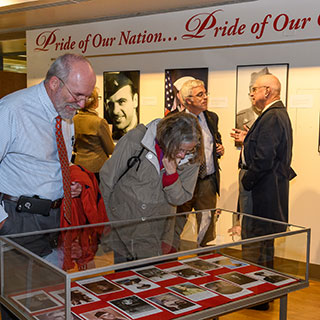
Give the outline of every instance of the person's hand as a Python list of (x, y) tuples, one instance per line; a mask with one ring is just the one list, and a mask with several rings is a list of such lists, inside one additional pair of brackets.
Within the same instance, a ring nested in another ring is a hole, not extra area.
[(245, 124), (244, 126), (244, 130), (233, 128), (233, 132), (230, 133), (230, 135), (234, 140), (234, 141), (242, 144), (249, 129)]
[(163, 157), (162, 162), (164, 167), (167, 174), (168, 175), (174, 174), (177, 170), (177, 168), (178, 164), (181, 159), (179, 158), (174, 159), (176, 160), (169, 160), (167, 157)]
[(222, 156), (224, 153), (224, 148), (222, 144), (216, 143), (216, 151), (218, 155)]
[(233, 228), (228, 229), (228, 232), (230, 236), (241, 236), (241, 227), (240, 225), (236, 225), (236, 226), (231, 227)]
[(76, 182), (71, 182), (71, 197), (74, 198), (80, 196), (80, 195), (82, 191), (82, 185), (80, 183)]

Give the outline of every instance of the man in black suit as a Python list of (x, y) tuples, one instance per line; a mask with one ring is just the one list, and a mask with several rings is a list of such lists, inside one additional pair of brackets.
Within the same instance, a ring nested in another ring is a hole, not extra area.
[[(216, 207), (216, 195), (219, 194), (220, 178), (218, 159), (224, 154), (224, 148), (222, 144), (221, 136), (218, 130), (218, 117), (216, 113), (207, 110), (208, 96), (203, 81), (195, 79), (186, 81), (181, 88), (179, 92), (181, 98), (186, 112), (191, 113), (198, 118), (203, 133), (205, 153), (205, 163), (200, 167), (199, 174), (193, 197), (191, 200), (177, 208), (177, 212), (187, 212), (193, 209), (198, 210), (211, 209)], [(215, 217), (210, 211), (209, 223), (201, 226), (201, 215), (197, 215), (198, 230), (204, 226), (202, 239), (198, 239), (199, 245), (204, 246), (215, 238)], [(179, 236), (183, 229), (185, 223), (185, 219), (176, 219), (176, 232)]]
[[(243, 149), (240, 166), (244, 169), (244, 173), (240, 181), (244, 189), (251, 192), (251, 209), (248, 213), (259, 217), (288, 222), (288, 210), (289, 180), (296, 176), (290, 166), (292, 157), (292, 129), (290, 120), (287, 111), (280, 98), (281, 84), (276, 76), (269, 74), (258, 78), (251, 89), (250, 94), (253, 104), (261, 111), (261, 115), (257, 119), (245, 137), (243, 145)], [(274, 247), (274, 240), (268, 240), (243, 246), (243, 257), (247, 260), (271, 268), (273, 267)], [(243, 217), (242, 224), (242, 238), (248, 238), (265, 235), (276, 232), (281, 232), (285, 231), (285, 225), (271, 223), (247, 217)], [(248, 201), (248, 198), (243, 199), (240, 192), (239, 198), (240, 204), (240, 211), (246, 205), (243, 201)]]

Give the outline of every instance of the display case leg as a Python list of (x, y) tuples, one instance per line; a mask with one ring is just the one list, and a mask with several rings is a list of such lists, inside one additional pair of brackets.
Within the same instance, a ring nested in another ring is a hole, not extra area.
[(287, 295), (280, 297), (280, 310), (279, 319), (282, 320), (286, 320), (287, 318)]

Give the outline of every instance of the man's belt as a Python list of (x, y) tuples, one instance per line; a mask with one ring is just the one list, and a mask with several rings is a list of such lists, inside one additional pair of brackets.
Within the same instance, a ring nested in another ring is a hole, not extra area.
[[(50, 208), (52, 209), (56, 209), (60, 207), (62, 203), (62, 198), (57, 199), (52, 201), (50, 200), (43, 199), (39, 199), (38, 197), (38, 201), (39, 200), (51, 201), (51, 203)], [(2, 193), (0, 193), (0, 198), (2, 195), (2, 199), (7, 200), (13, 201), (14, 202), (18, 202), (20, 198), (18, 197), (17, 197)]]

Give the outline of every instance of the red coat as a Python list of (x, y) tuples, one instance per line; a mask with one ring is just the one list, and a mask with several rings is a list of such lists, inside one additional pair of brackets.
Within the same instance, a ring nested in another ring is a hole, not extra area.
[[(71, 224), (65, 219), (63, 211), (63, 201), (61, 206), (60, 227), (79, 226), (89, 224), (94, 224), (108, 221), (106, 210), (95, 175), (93, 173), (78, 165), (72, 165), (70, 168), (71, 181), (80, 183), (82, 187), (82, 191), (79, 197), (75, 198), (72, 198), (72, 209)], [(64, 261), (63, 266), (64, 271), (74, 268), (76, 264), (79, 269), (83, 269), (89, 261), (92, 261), (98, 248), (98, 241), (105, 227), (96, 227), (94, 228), (85, 228), (62, 232), (59, 241), (59, 247), (62, 248)]]

